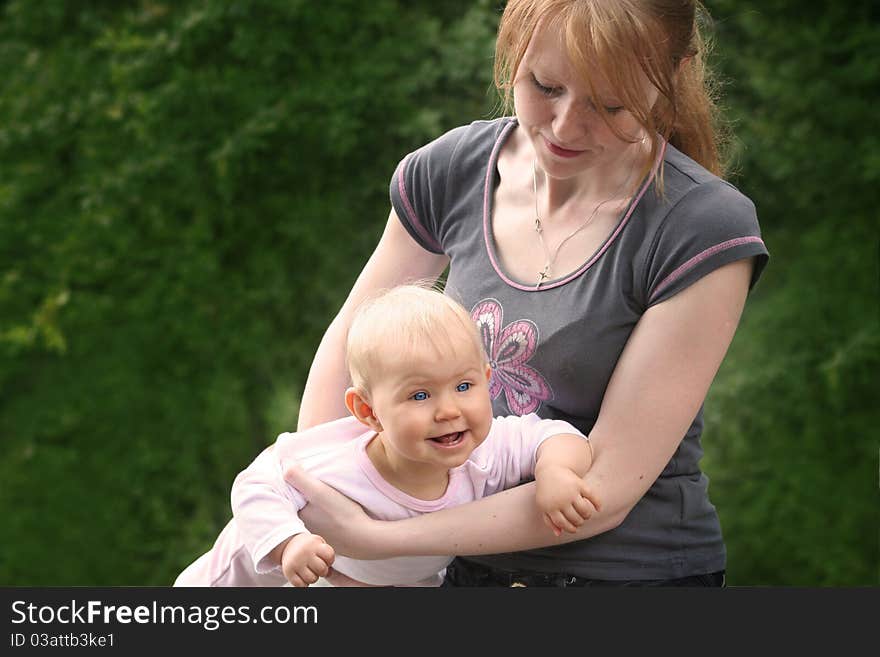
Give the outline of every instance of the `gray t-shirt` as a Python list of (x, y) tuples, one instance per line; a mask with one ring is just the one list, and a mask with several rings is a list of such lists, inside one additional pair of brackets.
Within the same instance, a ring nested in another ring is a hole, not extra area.
[[(497, 157), (501, 146), (516, 125), (515, 119), (503, 118), (459, 127), (403, 158), (391, 181), (391, 203), (410, 235), (428, 251), (447, 254), (451, 258), (446, 292), (463, 303), (480, 327), (493, 370), (490, 387), (495, 415), (535, 413), (542, 417), (567, 420), (588, 434), (595, 422), (608, 383), (629, 336), (647, 307), (664, 301), (714, 269), (736, 260), (756, 256), (752, 285), (756, 282), (768, 258), (751, 200), (667, 143), (664, 153), (664, 199), (655, 195), (653, 174), (646, 179), (607, 240), (579, 269), (563, 278), (546, 282), (540, 287), (518, 283), (505, 273), (498, 257), (491, 230), (493, 191), (498, 182)], [(496, 567), (571, 574), (596, 579), (666, 579), (713, 572), (725, 568), (726, 555), (717, 514), (707, 495), (708, 479), (700, 470), (702, 407), (668, 465), (619, 527), (586, 540), (555, 547), (473, 559)]]

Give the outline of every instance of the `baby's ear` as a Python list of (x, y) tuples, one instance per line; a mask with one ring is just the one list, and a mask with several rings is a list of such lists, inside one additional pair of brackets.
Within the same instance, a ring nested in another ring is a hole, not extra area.
[(492, 372), (491, 365), (487, 363), (485, 367), (485, 375), (488, 382), (491, 378), (491, 374)]
[(365, 391), (355, 387), (350, 387), (346, 390), (345, 397), (345, 403), (350, 413), (361, 422), (375, 431), (380, 432), (383, 430), (381, 424), (374, 414), (372, 406)]

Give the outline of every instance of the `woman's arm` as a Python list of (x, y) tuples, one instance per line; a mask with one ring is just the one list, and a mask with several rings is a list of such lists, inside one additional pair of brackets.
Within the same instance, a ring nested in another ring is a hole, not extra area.
[(345, 362), (345, 342), (353, 313), (363, 300), (379, 290), (420, 279), (436, 280), (448, 264), (448, 258), (425, 250), (408, 234), (393, 208), (379, 243), (357, 279), (341, 309), (326, 331), (313, 360), (301, 400), (297, 427), (298, 431), (348, 415), (344, 402), (344, 391), (350, 384)]
[(517, 487), (466, 505), (401, 521), (382, 522), (369, 519), (354, 503), (295, 469), (286, 475), (310, 501), (300, 514), (308, 527), (330, 541), (339, 554), (369, 559), (406, 555), (475, 555), (514, 551), (569, 542), (602, 533), (619, 525), (668, 463), (693, 420), (733, 338), (746, 298), (752, 267), (752, 259), (730, 263), (705, 276), (680, 293), (646, 311), (626, 345), (607, 388), (597, 421), (590, 435), (594, 449), (594, 463), (584, 478), (603, 506), (574, 533), (555, 537), (544, 526), (534, 499), (534, 483)]

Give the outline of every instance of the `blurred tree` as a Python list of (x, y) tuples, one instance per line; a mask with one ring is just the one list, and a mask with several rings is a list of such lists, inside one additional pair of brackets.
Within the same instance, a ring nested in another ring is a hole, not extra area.
[(880, 339), (878, 316), (878, 207), (880, 203), (880, 135), (876, 128), (876, 92), (880, 85), (880, 37), (876, 3), (823, 3), (806, 6), (781, 0), (754, 2), (714, 0), (708, 5), (715, 15), (719, 65), (726, 83), (724, 90), (737, 137), (738, 186), (755, 201), (771, 255), (769, 270), (747, 306), (745, 319), (707, 402), (706, 469), (713, 475), (711, 493), (721, 516), (729, 553), (731, 584), (844, 585), (877, 584), (880, 570), (877, 464), (878, 451), (876, 397)]
[(487, 112), (494, 12), (487, 3), (336, 2), (323, 5), (286, 0), (85, 3), (12, 1), (2, 7), (0, 58), (5, 75), (0, 112), (0, 384), (0, 427), (6, 449), (0, 507), (9, 510), (0, 552), (0, 582), (38, 584), (162, 584), (210, 543), (229, 515), (228, 489), (234, 474), (280, 431), (293, 427), (298, 395), (317, 341), (379, 234), (389, 209), (387, 184), (398, 158), (443, 130)]

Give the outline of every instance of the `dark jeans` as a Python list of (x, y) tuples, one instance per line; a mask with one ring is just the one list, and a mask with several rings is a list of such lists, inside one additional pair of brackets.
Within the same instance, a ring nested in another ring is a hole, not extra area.
[(551, 574), (538, 573), (530, 571), (510, 571), (488, 567), (458, 557), (448, 567), (443, 586), (470, 587), (528, 587), (533, 586), (552, 587), (725, 587), (725, 571), (673, 579), (649, 580), (605, 580), (589, 579), (557, 573)]

